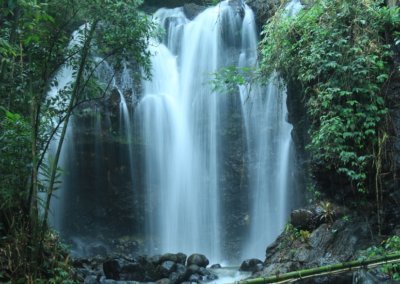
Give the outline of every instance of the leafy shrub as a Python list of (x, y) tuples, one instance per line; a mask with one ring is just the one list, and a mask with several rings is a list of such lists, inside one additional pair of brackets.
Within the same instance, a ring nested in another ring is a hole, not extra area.
[(265, 77), (277, 69), (287, 81), (292, 78), (300, 82), (304, 90), (308, 114), (311, 122), (310, 131), (311, 141), (308, 148), (315, 161), (324, 167), (344, 175), (354, 187), (361, 191), (367, 190), (367, 175), (373, 166), (374, 154), (378, 152), (379, 140), (385, 133), (385, 117), (387, 113), (384, 88), (390, 77), (391, 71), (393, 35), (398, 31), (400, 20), (399, 9), (389, 9), (383, 5), (383, 1), (370, 0), (362, 1), (340, 0), (319, 0), (308, 9), (304, 9), (295, 17), (287, 17), (282, 9), (264, 28), (261, 46), (262, 62), (261, 67)]
[[(385, 240), (378, 246), (374, 246), (369, 248), (363, 252), (361, 258), (368, 258), (366, 259), (372, 258), (379, 257), (394, 253), (400, 253), (400, 236), (393, 236)], [(385, 264), (380, 267), (380, 269), (383, 273), (388, 274), (391, 278), (395, 280), (400, 281), (400, 263), (394, 264)]]

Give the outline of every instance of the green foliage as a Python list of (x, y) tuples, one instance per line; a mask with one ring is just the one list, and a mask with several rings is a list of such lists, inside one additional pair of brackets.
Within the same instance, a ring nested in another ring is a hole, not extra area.
[(315, 160), (322, 166), (344, 175), (354, 187), (361, 191), (367, 190), (367, 175), (373, 164), (373, 153), (379, 138), (383, 133), (382, 127), (387, 111), (385, 104), (384, 86), (390, 76), (391, 42), (386, 35), (397, 34), (400, 21), (399, 9), (389, 9), (383, 6), (382, 1), (318, 0), (311, 8), (301, 11), (297, 17), (287, 17), (282, 10), (264, 27), (261, 44), (262, 62), (261, 67), (265, 77), (275, 70), (279, 71), (285, 79), (294, 78), (300, 82), (304, 89), (308, 114), (311, 122), (309, 150)]
[[(13, 230), (11, 234), (4, 237), (0, 240), (0, 266), (4, 269), (0, 275), (0, 283), (35, 283), (74, 284), (79, 282), (74, 280), (73, 271), (70, 262), (67, 248), (61, 244), (59, 237), (55, 232), (49, 231), (46, 233), (43, 244), (42, 261), (38, 263), (33, 260), (28, 258), (26, 247), (29, 243), (30, 236), (27, 230), (28, 223), (22, 219), (18, 220), (20, 218), (15, 216), (14, 220), (17, 227)], [(32, 268), (36, 265), (39, 271), (34, 276)]]
[(221, 94), (230, 93), (236, 93), (238, 90), (238, 86), (243, 86), (249, 89), (256, 79), (255, 75), (256, 71), (254, 68), (246, 67), (239, 68), (235, 66), (230, 66), (228, 67), (222, 68), (217, 72), (212, 74), (212, 78), (211, 83), (213, 91)]
[(319, 207), (321, 210), (321, 212), (319, 216), (320, 219), (328, 223), (328, 224), (332, 224), (334, 222), (335, 212), (335, 211), (332, 204), (330, 202), (326, 201), (321, 201)]
[(4, 109), (0, 109), (0, 171), (1, 175), (0, 190), (0, 210), (9, 209), (15, 206), (21, 206), (20, 200), (26, 197), (27, 176), (29, 176), (30, 168), (30, 151), (31, 135), (30, 126), (24, 118), (21, 115), (7, 111)]
[(300, 230), (296, 228), (290, 223), (286, 224), (284, 232), (285, 232), (287, 238), (291, 241), (299, 240), (303, 243), (307, 243), (309, 239), (311, 234), (310, 231), (306, 230)]
[[(362, 252), (361, 259), (365, 259), (365, 258), (369, 259), (388, 255), (392, 253), (400, 253), (400, 236), (393, 236), (385, 240), (378, 246), (373, 246)], [(379, 269), (384, 273), (388, 274), (391, 278), (395, 280), (400, 281), (400, 264), (399, 263), (395, 264), (386, 264), (382, 265)]]
[[(49, 232), (46, 223), (46, 216), (57, 178), (61, 172), (57, 166), (62, 143), (70, 116), (75, 108), (83, 102), (104, 95), (107, 87), (96, 84), (95, 71), (99, 63), (91, 59), (97, 54), (116, 64), (124, 60), (143, 70), (148, 78), (150, 74), (150, 60), (147, 48), (149, 38), (153, 35), (154, 26), (150, 18), (140, 12), (138, 8), (142, 1), (136, 0), (99, 0), (87, 1), (69, 0), (45, 1), (25, 0), (7, 0), (0, 3), (0, 167), (0, 261), (0, 266), (8, 269), (0, 273), (0, 281), (10, 281), (14, 283), (70, 283), (68, 258), (64, 250), (60, 248), (59, 240)], [(49, 88), (58, 84), (55, 76), (62, 65), (71, 66), (76, 80), (61, 90), (51, 98), (46, 98)], [(40, 214), (37, 196), (37, 191), (46, 191), (46, 199), (44, 205), (44, 215)], [(72, 32), (83, 24), (90, 28), (80, 29), (76, 46), (68, 46)], [(59, 134), (57, 154), (48, 155), (49, 144)]]

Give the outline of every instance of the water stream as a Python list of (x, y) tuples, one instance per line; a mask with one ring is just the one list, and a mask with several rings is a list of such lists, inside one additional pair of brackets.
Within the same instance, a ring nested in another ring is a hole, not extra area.
[[(233, 261), (227, 256), (229, 252), (237, 258), (254, 257), (263, 258), (266, 246), (282, 231), (292, 205), (294, 151), (291, 138), (292, 126), (287, 122), (286, 91), (279, 83), (279, 76), (273, 76), (266, 85), (238, 86), (235, 92), (216, 93), (210, 83), (214, 73), (225, 67), (231, 66), (252, 68), (257, 66), (257, 46), (258, 40), (253, 11), (241, 1), (231, 0), (206, 9), (192, 20), (186, 18), (183, 8), (159, 9), (154, 15), (154, 19), (166, 32), (158, 39), (153, 39), (148, 49), (152, 54), (152, 80), (142, 80), (142, 93), (137, 104), (130, 104), (126, 101), (125, 90), (129, 89), (134, 97), (134, 81), (127, 65), (123, 66), (121, 74), (117, 79), (113, 78), (113, 68), (106, 63), (101, 64), (97, 76), (104, 82), (111, 82), (112, 89), (118, 100), (118, 118), (119, 146), (114, 146), (110, 141), (101, 140), (107, 131), (112, 131), (112, 119), (99, 112), (94, 115), (90, 124), (94, 133), (91, 161), (79, 161), (79, 155), (90, 148), (69, 147), (70, 139), (65, 147), (69, 157), (75, 161), (70, 167), (71, 174), (64, 186), (73, 187), (72, 180), (78, 189), (70, 191), (68, 199), (70, 228), (87, 227), (89, 223), (110, 222), (113, 216), (107, 216), (108, 197), (123, 191), (121, 186), (125, 180), (135, 200), (132, 207), (139, 208), (138, 203), (142, 203), (143, 210), (135, 216), (141, 226), (134, 231), (143, 236), (147, 254), (157, 254), (169, 252), (204, 253), (212, 262)], [(289, 16), (302, 5), (295, 0), (287, 7)], [(74, 214), (82, 215), (79, 225), (70, 224)], [(98, 205), (82, 200), (93, 196), (94, 191)], [(73, 123), (71, 127), (81, 134), (83, 127)], [(89, 187), (91, 193), (86, 195), (77, 192)], [(117, 166), (118, 177), (111, 176)], [(118, 147), (118, 158), (112, 157)], [(95, 174), (86, 174), (91, 170)]]

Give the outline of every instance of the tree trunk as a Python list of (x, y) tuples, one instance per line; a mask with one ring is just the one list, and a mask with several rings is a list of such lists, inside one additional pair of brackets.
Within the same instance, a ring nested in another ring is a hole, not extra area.
[(74, 106), (77, 102), (79, 95), (81, 83), (83, 79), (85, 69), (90, 51), (90, 46), (93, 39), (93, 35), (97, 25), (97, 20), (94, 23), (90, 25), (90, 29), (85, 41), (79, 61), (80, 63), (74, 87), (72, 91), (70, 101), (67, 109), (64, 123), (53, 162), (50, 169), (50, 177), (46, 195), (46, 201), (44, 211), (43, 221), (42, 226), (42, 235), (46, 230), (47, 224), (47, 220), (50, 207), (50, 203), (54, 189), (54, 187), (57, 171), (58, 166), (58, 162), (60, 157), (62, 147), (65, 137), (68, 125)]

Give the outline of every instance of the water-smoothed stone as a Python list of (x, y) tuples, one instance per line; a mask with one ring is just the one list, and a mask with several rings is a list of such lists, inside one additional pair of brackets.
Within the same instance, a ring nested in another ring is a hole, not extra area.
[(175, 272), (176, 268), (176, 263), (172, 261), (164, 261), (158, 268), (158, 270), (161, 276), (163, 277), (167, 277), (173, 272)]
[(248, 259), (243, 261), (240, 267), (240, 271), (253, 272), (253, 273), (256, 272), (261, 271), (263, 268), (263, 263), (261, 260), (257, 259), (253, 258), (255, 259)]
[(312, 211), (305, 209), (296, 209), (298, 210), (293, 210), (291, 213), (291, 218), (290, 216), (291, 223), (295, 228), (305, 230), (312, 229), (313, 227), (314, 214)]
[(118, 280), (120, 279), (120, 275), (121, 267), (119, 261), (115, 259), (111, 259), (103, 263), (103, 271), (107, 279), (113, 279)]
[(176, 266), (176, 273), (178, 274), (180, 282), (181, 281), (185, 280), (189, 277), (190, 273), (187, 267), (182, 264), (178, 263)]
[(120, 279), (125, 280), (129, 280), (144, 281), (145, 279), (145, 270), (140, 263), (136, 262), (129, 262), (131, 263), (124, 264), (121, 269), (120, 275)]
[(216, 274), (210, 273), (209, 275), (205, 276), (203, 276), (203, 280), (206, 281), (213, 281), (218, 279), (218, 276)]
[(97, 284), (99, 283), (96, 276), (90, 275), (88, 275), (84, 280), (84, 284)]
[(200, 267), (198, 273), (203, 276), (207, 276), (211, 274), (206, 268), (202, 267)]
[(202, 279), (201, 275), (200, 275), (196, 273), (197, 274), (192, 274), (189, 278), (189, 282), (193, 282), (200, 283)]
[(177, 254), (170, 253), (166, 253), (161, 256), (160, 261), (161, 263), (165, 261), (171, 261), (176, 263), (177, 261), (178, 263), (178, 259)]
[(168, 276), (170, 277), (168, 277), (171, 283), (172, 284), (180, 283), (179, 282), (179, 274), (177, 272), (173, 272)]
[(201, 267), (195, 264), (192, 264), (188, 266), (188, 271), (192, 274), (198, 273), (200, 268)]
[(202, 6), (192, 3), (188, 3), (183, 6), (183, 10), (186, 17), (190, 20), (192, 20), (198, 15), (206, 9), (206, 7)]
[(159, 255), (156, 255), (149, 257), (148, 261), (154, 264), (154, 265), (158, 265), (162, 263), (161, 258), (163, 256)]
[(186, 263), (187, 255), (183, 253), (179, 253), (175, 254), (177, 255), (177, 263), (183, 264), (184, 265)]
[(161, 279), (156, 281), (155, 283), (160, 284), (171, 284), (171, 282), (169, 278), (163, 278)]
[(213, 266), (212, 264), (210, 268), (215, 269), (219, 269), (223, 267), (219, 264), (213, 264)]
[(187, 260), (187, 266), (189, 266), (193, 264), (197, 265), (201, 267), (206, 267), (209, 263), (209, 261), (205, 255), (199, 254), (191, 254)]

